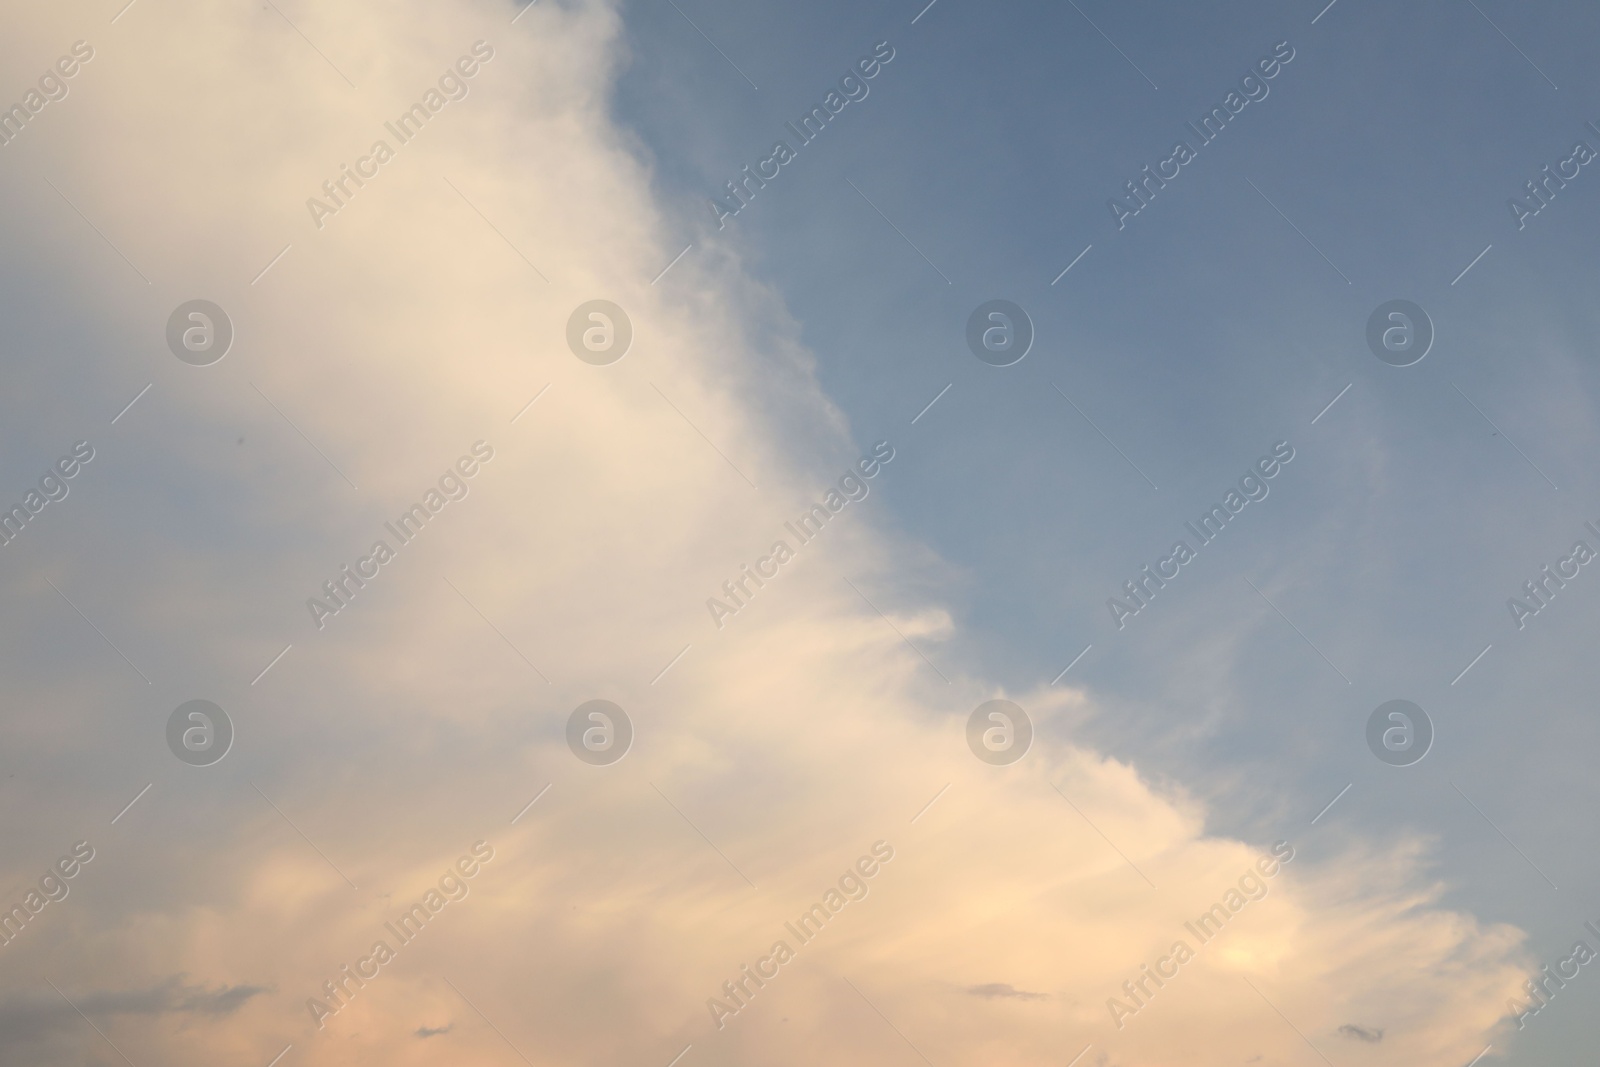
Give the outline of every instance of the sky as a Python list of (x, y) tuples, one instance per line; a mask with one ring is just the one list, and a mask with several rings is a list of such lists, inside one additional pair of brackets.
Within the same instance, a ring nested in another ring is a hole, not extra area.
[[(1592, 257), (1600, 96), (1586, 50), (1600, 14), (1576, 3), (1004, 4), (745, 5), (718, 1), (207, 4), (9, 5), (0, 53), (0, 239), (0, 506), (6, 708), (0, 712), (0, 1064), (201, 1065), (902, 1063), (907, 1065), (1570, 1064), (1591, 1051), (1600, 870), (1584, 815), (1595, 808), (1591, 560), (1600, 550)], [(1031, 341), (985, 349), (985, 328)]]

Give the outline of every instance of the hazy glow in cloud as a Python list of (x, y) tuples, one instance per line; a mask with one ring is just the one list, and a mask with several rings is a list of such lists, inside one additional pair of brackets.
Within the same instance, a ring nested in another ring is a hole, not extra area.
[[(11, 196), (40, 196), (37, 215), (5, 224), (101, 342), (73, 359), (97, 418), (153, 378), (57, 521), (133, 564), (85, 566), (38, 545), (25, 564), (68, 575), (152, 677), (151, 694), (119, 663), (84, 678), (62, 703), (96, 772), (52, 815), (64, 786), (24, 768), (6, 803), (76, 839), (92, 817), (101, 854), (67, 898), (4, 954), (10, 1063), (109, 1063), (110, 1050), (38, 978), (49, 974), (135, 1063), (200, 1063), (323, 1064), (666, 1062), (691, 1043), (684, 1064), (829, 1061), (1062, 1064), (1092, 1042), (1092, 1064), (1305, 1062), (1307, 1039), (1337, 1063), (1465, 1063), (1491, 1038), (1518, 983), (1519, 933), (1438, 908), (1416, 847), (1360, 852), (1312, 827), (1285, 834), (1296, 855), (1202, 947), (1185, 926), (1240, 887), (1268, 848), (1209, 835), (1197, 804), (1060, 737), (1094, 707), (1092, 694), (1056, 689), (1009, 695), (1032, 712), (1040, 737), (1021, 764), (990, 768), (965, 750), (965, 715), (995, 691), (980, 678), (941, 678), (920, 655), (955, 637), (948, 615), (913, 591), (938, 562), (885, 533), (871, 497), (853, 504), (720, 630), (704, 602), (891, 429), (845, 426), (815, 384), (782, 308), (711, 238), (652, 287), (673, 255), (643, 161), (605, 106), (620, 54), (615, 10), (541, 3), (512, 24), (505, 4), (284, 7), (325, 61), (270, 8), (140, 5), (95, 33), (96, 61), (7, 154)], [(323, 629), (304, 602), (480, 439), (496, 458)], [(720, 1030), (706, 1006), (881, 839), (895, 857)], [(237, 711), (237, 751), (204, 772), (171, 762), (153, 728), (178, 701), (204, 695)], [(170, 307), (198, 295), (231, 309), (239, 340), (214, 368), (182, 366), (159, 346)], [(562, 740), (568, 711), (595, 696), (627, 707), (638, 735), (632, 753), (606, 769), (578, 764)], [(565, 349), (567, 315), (595, 297), (626, 307), (635, 339), (623, 362), (594, 368)], [(365, 165), (373, 139), (464, 54), (494, 53), (394, 156)], [(5, 70), (31, 70), (87, 30), (48, 10), (5, 48)], [(1182, 939), (1197, 951), (1119, 1030), (1108, 1003)], [(321, 1029), (307, 1003), (348, 965), (368, 977)], [(375, 171), (329, 215), (305, 206), (344, 164)], [(45, 175), (151, 280), (147, 286), (50, 194)], [(404, 945), (393, 925), (431, 894), (452, 898)], [(129, 704), (138, 708), (135, 741), (90, 728)], [(153, 776), (152, 796), (112, 828), (98, 822)], [(45, 601), (18, 564), (7, 593)], [(6, 864), (15, 879), (49, 861), (30, 852)], [(473, 876), (444, 872), (492, 848)], [(288, 643), (294, 648), (256, 685), (248, 681)]]

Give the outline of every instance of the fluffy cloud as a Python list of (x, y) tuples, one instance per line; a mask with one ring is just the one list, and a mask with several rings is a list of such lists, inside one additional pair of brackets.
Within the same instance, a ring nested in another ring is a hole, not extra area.
[[(1299, 1030), (1324, 1049), (1359, 1025), (1384, 1034), (1364, 1063), (1464, 1062), (1483, 1047), (1518, 979), (1519, 934), (1440, 907), (1416, 844), (1372, 851), (1296, 837), (1297, 860), (1121, 1031), (1106, 1002), (1247, 871), (1264, 848), (1210, 834), (1196, 802), (1064, 737), (1093, 695), (1059, 689), (1014, 693), (1040, 731), (1030, 756), (1007, 769), (979, 764), (964, 748), (965, 715), (995, 687), (937, 664), (953, 623), (925, 589), (942, 565), (889, 533), (879, 499), (854, 504), (723, 631), (703, 605), (876, 438), (912, 453), (899, 428), (846, 426), (818, 387), (779, 300), (743, 274), (735, 253), (704, 238), (658, 287), (649, 283), (679, 249), (651, 194), (649, 164), (608, 113), (607, 89), (623, 57), (614, 8), (541, 3), (512, 25), (510, 5), (482, 2), (374, 11), (345, 4), (286, 9), (327, 62), (273, 10), (138, 5), (111, 27), (44, 10), (7, 46), (7, 69), (34, 69), (33, 50), (90, 36), (97, 60), (8, 153), (12, 195), (37, 206), (4, 222), (9, 272), (41, 297), (6, 297), (26, 339), (71, 310), (63, 354), (22, 366), (45, 401), (8, 434), (22, 455), (54, 455), (61, 421), (100, 428), (105, 460), (8, 572), (7, 666), (21, 701), (56, 709), (46, 726), (21, 717), (7, 731), (39, 754), (3, 787), (41, 856), (97, 826), (103, 859), (10, 953), (4, 992), (34, 1063), (88, 1062), (107, 1051), (37, 988), (150, 988), (154, 975), (187, 974), (225, 994), (164, 993), (141, 1012), (94, 994), (79, 1004), (135, 1063), (265, 1062), (292, 1043), (289, 1064), (420, 1064), (443, 1048), (464, 1062), (666, 1062), (691, 1043), (685, 1067), (748, 1061), (1061, 1063), (1092, 1042), (1096, 1063), (1221, 1063), (1307, 1055)], [(497, 450), (470, 489), (319, 632), (304, 603), (476, 439)], [(705, 1005), (878, 839), (896, 849), (862, 901), (841, 913), (720, 1031)], [(319, 231), (303, 203), (479, 39), (494, 60)], [(321, 1030), (305, 1007), (480, 838), (497, 858)], [(235, 752), (211, 769), (177, 765), (160, 738), (167, 711), (197, 695), (229, 707), (240, 729)], [(227, 307), (239, 331), (233, 353), (210, 369), (178, 364), (160, 340), (171, 307), (198, 295)], [(562, 740), (568, 711), (593, 696), (620, 702), (638, 730), (633, 752), (607, 769), (580, 765)], [(565, 350), (567, 315), (598, 296), (629, 310), (634, 347), (620, 364), (592, 368)], [(151, 683), (144, 685), (34, 575), (57, 577)], [(132, 269), (41, 182), (47, 175), (134, 265)], [(105, 821), (147, 780), (152, 793), (113, 827)], [(147, 380), (154, 388), (113, 428), (105, 421)], [(286, 643), (294, 647), (257, 685), (250, 681)]]

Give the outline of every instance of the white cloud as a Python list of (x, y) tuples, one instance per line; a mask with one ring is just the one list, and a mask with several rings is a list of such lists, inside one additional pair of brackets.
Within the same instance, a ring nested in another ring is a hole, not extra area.
[[(703, 604), (879, 436), (913, 449), (891, 428), (846, 426), (813, 380), (780, 304), (717, 245), (699, 247), (658, 287), (647, 284), (679, 249), (651, 196), (648, 169), (606, 110), (619, 53), (615, 10), (542, 3), (511, 27), (505, 4), (350, 6), (284, 8), (360, 88), (351, 90), (273, 11), (140, 5), (94, 39), (102, 56), (34, 143), (20, 145), (11, 195), (41, 196), (36, 216), (7, 230), (97, 325), (101, 345), (51, 372), (83, 381), (79, 410), (113, 412), (144, 379), (155, 388), (106, 438), (104, 482), (80, 488), (60, 544), (32, 545), (24, 565), (65, 572), (156, 683), (147, 691), (97, 644), (72, 654), (98, 671), (67, 711), (82, 750), (67, 811), (45, 812), (66, 787), (40, 775), (19, 804), (62, 835), (152, 778), (158, 783), (137, 817), (103, 830), (105, 861), (33, 942), (14, 945), (13, 992), (43, 969), (71, 989), (144, 989), (161, 977), (270, 987), (231, 1016), (178, 1026), (165, 1016), (111, 1018), (108, 1033), (139, 1062), (264, 1062), (290, 1041), (299, 1064), (424, 1063), (423, 1055), (518, 1063), (451, 980), (534, 1062), (665, 1062), (692, 1041), (687, 1067), (738, 1060), (879, 1062), (912, 1056), (878, 1009), (935, 1063), (1061, 1063), (1090, 1041), (1120, 1064), (1305, 1057), (1300, 1037), (1242, 982), (1247, 978), (1324, 1050), (1346, 1023), (1385, 1030), (1365, 1063), (1466, 1062), (1503, 1012), (1519, 936), (1440, 908), (1414, 852), (1303, 855), (1123, 1032), (1112, 1027), (1105, 1002), (1253, 864), (1258, 850), (1208, 833), (1195, 801), (1151, 788), (1133, 767), (1064, 742), (1060, 724), (1094, 704), (1091, 695), (1058, 689), (1014, 694), (1040, 726), (1034, 752), (1010, 769), (983, 766), (964, 749), (965, 714), (994, 689), (931, 658), (959, 635), (941, 606), (903, 591), (937, 563), (884, 533), (879, 500), (854, 503), (723, 631)], [(479, 37), (497, 50), (464, 100), (449, 105), (319, 233), (303, 202)], [(320, 1034), (304, 1003), (477, 838), (498, 858)], [(319, 633), (303, 603), (480, 437), (497, 453), (457, 501)], [(878, 838), (898, 855), (726, 1030), (713, 1031), (704, 1003)], [(159, 743), (166, 708), (201, 694), (237, 710), (238, 751), (205, 772), (175, 765)], [(211, 369), (178, 365), (159, 344), (169, 308), (201, 294), (228, 307), (240, 334), (233, 353)], [(566, 712), (594, 695), (619, 701), (635, 719), (636, 749), (611, 769), (582, 766), (563, 747)], [(591, 368), (564, 350), (566, 315), (598, 295), (628, 308), (636, 340), (621, 364)], [(57, 1031), (17, 1055), (45, 1063), (95, 1055), (95, 1034)], [(48, 173), (153, 282), (148, 287), (35, 178)], [(51, 11), (27, 39), (87, 35)], [(54, 614), (48, 589), (15, 577), (9, 591)], [(46, 700), (61, 682), (30, 666), (23, 688)], [(997, 985), (1049, 994), (1039, 999), (966, 995)], [(295, 647), (258, 687), (248, 680), (289, 642)], [(547, 782), (552, 790), (513, 828), (509, 818)], [(255, 286), (250, 279), (286, 243), (293, 249)], [(91, 730), (132, 702), (136, 721)], [(550, 391), (514, 426), (509, 418), (547, 383)], [(346, 485), (300, 433), (361, 487)]]

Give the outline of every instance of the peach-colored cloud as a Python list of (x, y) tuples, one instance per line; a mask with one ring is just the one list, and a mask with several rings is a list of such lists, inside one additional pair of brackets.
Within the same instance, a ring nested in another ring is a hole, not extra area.
[[(965, 749), (965, 715), (996, 688), (940, 656), (959, 635), (946, 610), (914, 589), (942, 565), (887, 533), (880, 499), (855, 502), (721, 630), (703, 604), (877, 439), (913, 449), (898, 427), (848, 427), (817, 385), (780, 302), (708, 238), (657, 287), (648, 283), (680, 249), (651, 192), (649, 165), (608, 112), (608, 87), (622, 58), (616, 9), (542, 3), (511, 25), (508, 4), (282, 5), (356, 89), (267, 8), (140, 4), (96, 37), (97, 63), (11, 160), (22, 173), (51, 174), (151, 280), (149, 286), (56, 207), (20, 231), (47, 272), (78, 275), (83, 310), (130, 344), (92, 358), (108, 401), (153, 376), (156, 388), (119, 428), (117, 482), (77, 503), (136, 567), (94, 572), (106, 625), (159, 664), (162, 691), (207, 679), (241, 724), (236, 753), (205, 772), (172, 765), (158, 744), (90, 755), (159, 783), (104, 854), (105, 889), (76, 895), (35, 943), (13, 946), (5, 997), (34, 998), (46, 970), (72, 991), (146, 989), (168, 980), (268, 988), (227, 1014), (106, 1012), (103, 1029), (137, 1063), (261, 1062), (297, 1064), (632, 1063), (778, 1061), (1063, 1064), (1088, 1044), (1094, 1064), (1307, 1062), (1306, 1039), (1336, 1063), (1466, 1062), (1488, 1041), (1518, 980), (1519, 933), (1441, 908), (1418, 850), (1312, 849), (1310, 828), (1271, 887), (1119, 1030), (1106, 1002), (1246, 872), (1267, 847), (1208, 833), (1200, 804), (1062, 736), (1095, 697), (1059, 687), (1008, 694), (1035, 717), (1035, 749), (1010, 768), (981, 764)], [(497, 452), (470, 487), (321, 631), (304, 603), (477, 439)], [(319, 231), (303, 202), (478, 39), (495, 59)], [(896, 850), (869, 887), (720, 1030), (705, 1005), (878, 839)], [(320, 1028), (306, 1004), (478, 839), (497, 850), (472, 885)], [(170, 306), (199, 294), (229, 307), (239, 331), (235, 351), (211, 369), (176, 365), (159, 341)], [(638, 730), (633, 752), (610, 768), (580, 765), (561, 738), (569, 710), (596, 695), (622, 703)], [(597, 296), (625, 306), (636, 334), (625, 360), (600, 369), (566, 352), (567, 314)], [(32, 70), (36, 42), (81, 37), (74, 14), (45, 10), (6, 50), (7, 67)], [(21, 1063), (105, 1056), (94, 1033), (54, 1027), (17, 1053)], [(119, 679), (82, 697), (85, 722), (128, 699)], [(177, 514), (205, 520), (208, 539), (179, 551)], [(1382, 1041), (1352, 1044), (1341, 1025), (1384, 1031)], [(254, 687), (246, 682), (288, 643), (294, 648)]]

